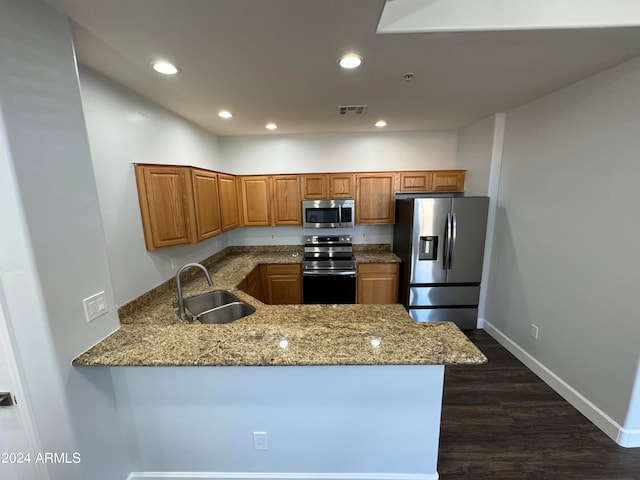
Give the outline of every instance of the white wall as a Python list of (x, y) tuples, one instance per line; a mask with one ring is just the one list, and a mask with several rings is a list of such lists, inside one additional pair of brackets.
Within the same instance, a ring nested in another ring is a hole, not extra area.
[(501, 113), (481, 120), (467, 127), (459, 132), (457, 159), (457, 168), (467, 170), (465, 185), (465, 195), (489, 196), (489, 203), (486, 235), (478, 313), (477, 328), (483, 328), (486, 306), (491, 258), (492, 252), (501, 164), (505, 122), (505, 114)]
[(146, 251), (140, 215), (133, 163), (189, 165), (213, 170), (224, 171), (218, 140), (216, 136), (87, 68), (80, 67), (80, 76), (82, 97), (98, 192), (116, 303), (121, 305), (130, 301), (175, 275), (177, 268), (170, 265), (173, 258), (178, 267), (186, 263), (203, 260), (227, 246), (227, 233), (196, 245), (169, 248), (151, 252)]
[(472, 196), (476, 195), (480, 196), (489, 194), (489, 182), (494, 139), (495, 116), (490, 116), (463, 129), (459, 133), (457, 148), (457, 152), (456, 169), (467, 170), (465, 182), (465, 194)]
[[(628, 429), (638, 429), (637, 402), (630, 407), (631, 392), (637, 375), (640, 326), (636, 299), (640, 282), (640, 257), (637, 253), (640, 234), (636, 193), (640, 168), (637, 153), (640, 149), (640, 59), (635, 59), (509, 112), (507, 118), (487, 313), (485, 328), (511, 342), (518, 351), (547, 372), (549, 378), (554, 376), (583, 412), (614, 438), (623, 424)], [(539, 326), (539, 340), (534, 340), (529, 334), (531, 323)]]
[[(386, 366), (233, 367), (127, 367), (111, 369), (123, 417), (134, 432), (128, 447), (134, 456), (134, 472), (164, 472), (160, 475), (135, 475), (131, 478), (248, 478), (240, 472), (251, 472), (253, 478), (375, 478), (380, 479), (407, 478), (411, 474), (421, 474), (420, 479), (437, 479), (436, 471), (444, 366)], [(268, 451), (253, 450), (252, 435), (255, 431), (267, 433)]]
[[(7, 0), (0, 4), (0, 209), (2, 221), (0, 240), (0, 274), (2, 302), (28, 399), (21, 399), (32, 413), (42, 447), (46, 452), (67, 453), (80, 452), (82, 461), (79, 465), (51, 464), (46, 467), (51, 479), (120, 479), (130, 468), (115, 410), (113, 386), (108, 376), (98, 374), (89, 378), (70, 365), (73, 358), (118, 328), (94, 178), (84, 122), (68, 20), (47, 4), (36, 0)], [(107, 299), (108, 313), (88, 324), (85, 320), (82, 299), (103, 290)]]
[(367, 134), (266, 135), (262, 136), (224, 137), (220, 139), (221, 150), (226, 170), (234, 174), (258, 174), (363, 171), (384, 171), (438, 169), (456, 169), (457, 131), (444, 132), (379, 132)]

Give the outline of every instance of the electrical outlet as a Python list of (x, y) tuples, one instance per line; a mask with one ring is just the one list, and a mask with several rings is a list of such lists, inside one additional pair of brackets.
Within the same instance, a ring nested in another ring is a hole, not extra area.
[(109, 310), (107, 305), (104, 291), (102, 291), (82, 300), (85, 313), (86, 322), (90, 322), (103, 315), (107, 313)]
[(171, 257), (170, 260), (170, 265), (172, 269), (178, 268), (177, 267), (177, 258), (175, 257)]
[(253, 432), (253, 444), (254, 450), (268, 450), (267, 433), (268, 432)]
[(530, 332), (530, 336), (535, 339), (537, 340), (538, 339), (538, 335), (539, 329), (536, 325), (532, 324), (531, 323)]

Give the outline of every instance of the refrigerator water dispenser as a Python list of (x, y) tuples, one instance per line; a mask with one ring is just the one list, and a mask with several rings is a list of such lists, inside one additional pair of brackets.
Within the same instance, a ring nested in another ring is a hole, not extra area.
[(438, 236), (421, 236), (420, 241), (419, 260), (429, 260), (433, 261), (437, 260), (438, 240)]

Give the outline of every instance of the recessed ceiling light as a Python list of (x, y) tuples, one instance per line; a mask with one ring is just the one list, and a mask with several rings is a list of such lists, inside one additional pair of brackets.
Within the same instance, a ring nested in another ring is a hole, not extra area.
[(356, 54), (351, 53), (343, 56), (338, 60), (338, 65), (346, 69), (353, 69), (359, 67), (363, 62), (363, 58)]
[(269, 130), (276, 130), (278, 128), (276, 124), (274, 123), (269, 123), (264, 127), (267, 128)]
[(375, 127), (381, 128), (387, 126), (387, 122), (383, 120), (380, 120), (375, 123)]
[(224, 119), (228, 119), (233, 117), (232, 113), (226, 110), (221, 110), (218, 114), (219, 117)]
[(159, 73), (167, 75), (173, 75), (179, 73), (181, 70), (174, 65), (168, 62), (164, 61), (156, 61), (151, 65), (154, 70)]

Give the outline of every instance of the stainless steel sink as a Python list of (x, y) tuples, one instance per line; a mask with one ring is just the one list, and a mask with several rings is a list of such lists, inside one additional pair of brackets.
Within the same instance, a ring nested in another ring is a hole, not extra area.
[(249, 315), (255, 312), (255, 308), (248, 304), (242, 301), (237, 297), (229, 292), (224, 290), (217, 290), (183, 300), (185, 308), (194, 319), (206, 324), (229, 323), (233, 321)]
[(243, 302), (239, 301), (223, 305), (195, 316), (194, 318), (205, 324), (217, 324), (230, 323), (234, 321), (247, 316), (255, 312), (255, 308)]

